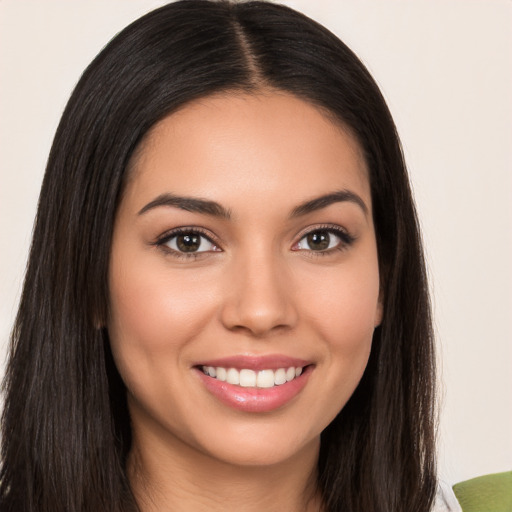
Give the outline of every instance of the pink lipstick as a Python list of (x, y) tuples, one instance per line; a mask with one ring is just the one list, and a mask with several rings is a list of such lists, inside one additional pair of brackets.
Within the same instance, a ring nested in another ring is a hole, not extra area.
[(309, 361), (280, 355), (268, 356), (237, 356), (203, 361), (199, 364), (194, 366), (199, 378), (207, 390), (215, 397), (228, 406), (247, 412), (268, 412), (281, 408), (295, 398), (305, 386), (314, 367)]

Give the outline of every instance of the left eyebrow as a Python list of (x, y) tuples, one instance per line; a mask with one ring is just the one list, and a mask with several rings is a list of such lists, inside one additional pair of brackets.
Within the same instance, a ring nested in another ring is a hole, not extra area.
[(302, 216), (327, 207), (334, 203), (343, 202), (350, 202), (360, 207), (366, 216), (368, 213), (368, 208), (362, 198), (353, 192), (345, 189), (345, 190), (336, 191), (307, 201), (299, 205), (293, 209), (290, 215), (290, 218), (294, 218)]

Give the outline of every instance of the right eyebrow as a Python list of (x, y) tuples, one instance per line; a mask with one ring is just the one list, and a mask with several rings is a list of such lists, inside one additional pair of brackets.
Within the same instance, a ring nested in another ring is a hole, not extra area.
[(199, 213), (222, 218), (229, 220), (231, 217), (231, 212), (218, 203), (214, 201), (198, 198), (183, 196), (179, 196), (169, 193), (164, 193), (155, 198), (143, 207), (138, 213), (139, 216), (157, 207), (175, 207), (186, 211)]

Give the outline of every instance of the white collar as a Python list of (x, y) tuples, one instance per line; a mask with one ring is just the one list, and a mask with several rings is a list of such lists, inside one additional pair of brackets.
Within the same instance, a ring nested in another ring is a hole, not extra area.
[(447, 484), (439, 480), (437, 489), (435, 503), (432, 512), (462, 512), (462, 510), (451, 487)]

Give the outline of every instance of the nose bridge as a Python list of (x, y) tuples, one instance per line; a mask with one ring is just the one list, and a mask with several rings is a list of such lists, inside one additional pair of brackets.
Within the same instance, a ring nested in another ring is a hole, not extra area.
[(272, 248), (262, 244), (247, 251), (244, 251), (235, 257), (230, 270), (229, 283), (230, 292), (223, 307), (222, 318), (224, 325), (231, 330), (236, 329), (250, 331), (253, 335), (262, 336), (278, 328), (282, 329), (292, 327), (297, 319), (293, 295), (293, 288), (286, 262)]

